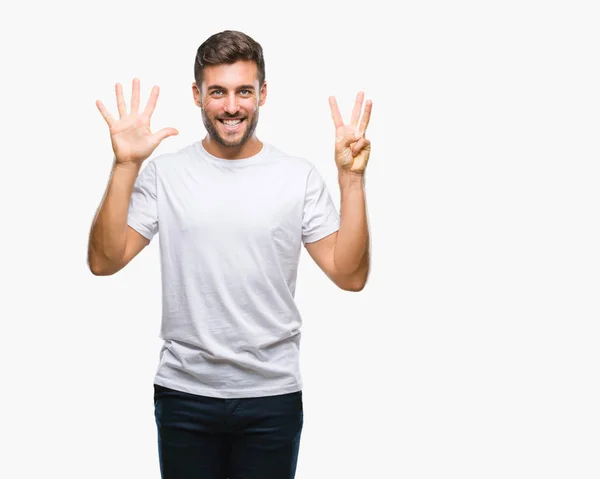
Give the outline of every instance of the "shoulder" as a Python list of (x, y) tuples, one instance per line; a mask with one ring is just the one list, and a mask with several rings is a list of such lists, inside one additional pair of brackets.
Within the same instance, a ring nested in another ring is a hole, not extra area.
[(191, 144), (174, 151), (160, 154), (150, 158), (147, 163), (152, 165), (157, 171), (164, 172), (181, 165), (181, 163), (187, 161), (195, 154), (197, 154), (195, 144)]
[(281, 166), (282, 168), (286, 168), (292, 170), (296, 173), (302, 173), (307, 177), (315, 167), (314, 163), (305, 157), (291, 154), (280, 149), (270, 144), (264, 144), (268, 149), (267, 153), (270, 159), (274, 163)]

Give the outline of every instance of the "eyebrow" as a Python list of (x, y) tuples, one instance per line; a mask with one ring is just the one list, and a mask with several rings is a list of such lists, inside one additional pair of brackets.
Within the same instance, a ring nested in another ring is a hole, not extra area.
[[(227, 90), (228, 89), (224, 87), (219, 85), (213, 84), (208, 87), (207, 90), (219, 89), (223, 90)], [(254, 86), (249, 84), (247, 85), (242, 85), (238, 87), (237, 86), (237, 90), (247, 89), (250, 90), (254, 90)]]

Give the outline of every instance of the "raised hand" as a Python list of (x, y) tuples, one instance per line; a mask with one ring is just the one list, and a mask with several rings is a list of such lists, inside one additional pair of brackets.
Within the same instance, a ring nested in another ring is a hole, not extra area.
[(141, 163), (150, 156), (163, 139), (178, 134), (177, 130), (173, 128), (165, 128), (153, 134), (150, 129), (150, 120), (155, 109), (159, 91), (158, 85), (153, 87), (145, 109), (142, 113), (138, 112), (140, 100), (140, 80), (135, 78), (132, 87), (131, 112), (127, 112), (122, 85), (118, 82), (115, 87), (119, 119), (115, 119), (107, 110), (100, 100), (96, 101), (96, 105), (108, 125), (113, 149), (117, 163), (123, 164), (128, 163)]
[(335, 152), (336, 164), (340, 170), (360, 175), (364, 174), (370, 154), (371, 144), (369, 140), (365, 138), (365, 134), (370, 118), (372, 107), (372, 100), (367, 100), (361, 120), (361, 114), (364, 98), (364, 93), (360, 91), (357, 95), (350, 122), (351, 123), (345, 124), (340, 113), (335, 97), (329, 97), (329, 102), (334, 123), (336, 129)]

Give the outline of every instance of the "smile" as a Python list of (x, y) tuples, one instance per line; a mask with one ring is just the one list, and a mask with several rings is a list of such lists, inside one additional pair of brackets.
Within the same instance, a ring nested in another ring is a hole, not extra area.
[(225, 130), (228, 131), (236, 131), (238, 130), (240, 125), (242, 124), (245, 119), (219, 119), (219, 122), (223, 125)]

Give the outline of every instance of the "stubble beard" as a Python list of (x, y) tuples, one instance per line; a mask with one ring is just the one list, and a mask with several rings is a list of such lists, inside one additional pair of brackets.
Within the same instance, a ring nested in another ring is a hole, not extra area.
[(248, 124), (244, 133), (240, 139), (231, 141), (221, 136), (214, 123), (220, 120), (215, 118), (214, 122), (209, 118), (203, 108), (201, 108), (203, 123), (210, 137), (219, 144), (225, 147), (237, 147), (242, 145), (253, 135), (257, 125), (259, 113), (257, 109), (252, 115), (248, 117), (243, 121), (249, 123)]

